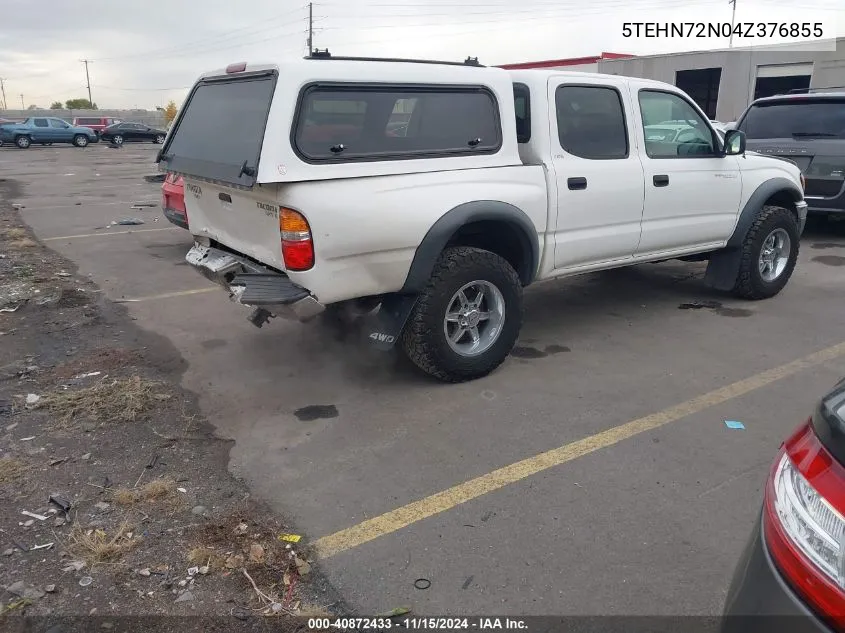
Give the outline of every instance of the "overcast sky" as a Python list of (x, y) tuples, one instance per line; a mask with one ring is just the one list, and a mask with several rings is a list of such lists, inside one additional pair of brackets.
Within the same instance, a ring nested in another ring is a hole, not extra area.
[[(84, 67), (79, 60), (89, 58), (93, 100), (101, 107), (156, 107), (172, 99), (179, 103), (198, 74), (236, 61), (273, 62), (302, 55), (305, 51), (308, 6), (300, 0), (69, 0), (0, 0), (0, 77), (4, 77), (7, 107), (20, 108), (22, 92), (25, 105), (48, 107), (52, 102), (87, 96)], [(485, 65), (596, 55), (604, 51), (643, 54), (728, 47), (726, 40), (624, 38), (622, 22), (671, 21), (731, 21), (731, 6), (727, 0), (466, 0), (459, 4), (440, 0), (328, 0), (314, 3), (314, 44), (337, 55), (396, 56), (463, 60), (467, 55), (477, 56)], [(825, 36), (845, 35), (845, 0), (738, 0), (737, 21), (824, 21)]]

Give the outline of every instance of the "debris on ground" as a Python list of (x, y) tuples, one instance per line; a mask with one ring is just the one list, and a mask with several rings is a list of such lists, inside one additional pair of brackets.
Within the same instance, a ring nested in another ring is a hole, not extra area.
[(280, 534), (298, 534), (270, 509), (250, 499), (246, 487), (227, 472), (231, 443), (220, 439), (197, 412), (195, 397), (179, 387), (185, 362), (167, 340), (138, 328), (122, 307), (114, 304), (66, 260), (37, 243), (8, 205), (10, 180), (0, 182), (0, 251), (5, 255), (0, 283), (3, 359), (0, 368), (0, 415), (15, 417), (2, 427), (17, 436), (5, 445), (0, 460), (0, 532), (7, 538), (0, 551), (0, 588), (16, 585), (23, 597), (8, 591), (0, 606), (0, 614), (16, 613), (26, 618), (97, 617), (113, 613), (118, 603), (122, 612), (141, 615), (199, 613), (229, 619), (228, 631), (254, 630), (255, 618), (315, 614), (325, 617), (344, 613), (343, 603), (317, 572), (302, 541), (279, 539)]
[(727, 428), (734, 430), (745, 430), (745, 425), (741, 421), (731, 420), (725, 420), (724, 422)]
[(378, 614), (374, 617), (381, 618), (390, 618), (405, 615), (411, 612), (411, 607), (398, 607), (387, 612)]
[(128, 226), (137, 225), (145, 224), (144, 220), (137, 218), (125, 218), (116, 221), (111, 224), (115, 225)]
[(41, 400), (41, 396), (31, 393), (26, 395), (26, 405), (33, 406), (37, 404)]
[(166, 175), (162, 173), (160, 174), (147, 175), (143, 178), (148, 182), (164, 182)]

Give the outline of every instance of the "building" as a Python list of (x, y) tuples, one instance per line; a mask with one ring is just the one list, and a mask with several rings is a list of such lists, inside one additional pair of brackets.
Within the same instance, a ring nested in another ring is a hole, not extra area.
[(835, 51), (809, 51), (806, 44), (793, 44), (666, 54), (646, 56), (635, 56), (606, 53), (596, 57), (521, 63), (504, 65), (505, 68), (554, 68), (621, 75), (653, 79), (676, 85), (690, 95), (711, 119), (727, 122), (736, 120), (753, 99), (787, 92), (794, 89), (845, 88), (845, 38), (837, 38)]
[(499, 67), (512, 70), (521, 69), (555, 69), (585, 72), (599, 72), (599, 62), (606, 60), (622, 59), (634, 57), (632, 55), (624, 54), (603, 52), (600, 56), (574, 58), (551, 60), (505, 64)]

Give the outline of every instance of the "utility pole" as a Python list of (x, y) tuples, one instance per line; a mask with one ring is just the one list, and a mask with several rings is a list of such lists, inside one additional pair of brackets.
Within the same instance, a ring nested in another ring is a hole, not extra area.
[(733, 33), (735, 25), (736, 7), (737, 0), (729, 0), (729, 2), (732, 6), (732, 11), (731, 32), (729, 42), (729, 48), (732, 48), (733, 37)]
[(6, 99), (4, 82), (5, 80), (4, 78), (0, 78), (0, 91), (2, 92), (2, 96), (3, 108), (5, 111), (7, 108), (7, 104)]
[(24, 96), (22, 92), (20, 95), (21, 98), (21, 102), (22, 110), (24, 110), (26, 109), (24, 103)]
[(308, 33), (307, 44), (309, 57), (313, 55), (313, 2), (309, 2), (308, 7)]
[(86, 79), (87, 87), (89, 98), (89, 103), (93, 109), (93, 102), (91, 92), (91, 88), (88, 68), (89, 62), (90, 64), (92, 60), (84, 59), (80, 61), (85, 65)]

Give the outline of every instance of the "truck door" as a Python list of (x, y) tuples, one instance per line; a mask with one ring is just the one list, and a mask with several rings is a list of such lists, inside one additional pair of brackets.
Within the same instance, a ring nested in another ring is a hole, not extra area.
[[(641, 86), (636, 95), (638, 134), (642, 134), (644, 151), (641, 156), (644, 168), (646, 190), (642, 237), (637, 254), (645, 256), (722, 246), (731, 234), (736, 221), (742, 188), (737, 156), (721, 156), (716, 134), (707, 120), (683, 94)], [(645, 128), (667, 122), (687, 126), (671, 140), (646, 133)]]
[(72, 139), (72, 133), (70, 125), (59, 119), (53, 119), (49, 119), (51, 142), (70, 142)]
[(32, 118), (31, 136), (33, 141), (38, 142), (50, 142), (51, 132), (49, 125), (48, 119), (44, 118)]
[(571, 78), (552, 78), (549, 84), (550, 122), (552, 157), (557, 187), (557, 218), (555, 236), (555, 268), (585, 268), (614, 261), (631, 259), (639, 244), (644, 198), (643, 168), (637, 153), (630, 124), (630, 95), (625, 83), (611, 79)]

